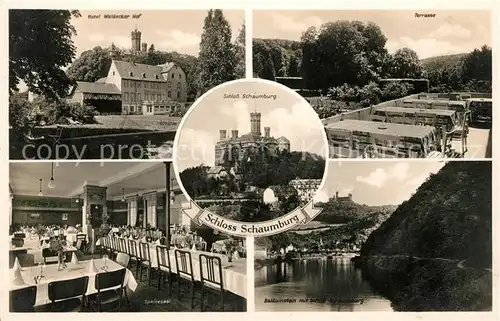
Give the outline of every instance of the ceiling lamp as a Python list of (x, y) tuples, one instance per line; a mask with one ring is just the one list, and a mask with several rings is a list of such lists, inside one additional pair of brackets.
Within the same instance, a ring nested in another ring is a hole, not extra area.
[(49, 188), (52, 189), (56, 187), (56, 184), (54, 178), (54, 163), (52, 163), (51, 170), (51, 177), (49, 182), (48, 185)]
[(42, 179), (39, 179), (39, 191), (38, 196), (43, 196), (42, 187)]
[(80, 196), (78, 195), (75, 201), (75, 203), (79, 203), (80, 200)]
[(122, 197), (121, 201), (123, 202), (127, 201), (125, 199), (124, 188), (122, 188)]

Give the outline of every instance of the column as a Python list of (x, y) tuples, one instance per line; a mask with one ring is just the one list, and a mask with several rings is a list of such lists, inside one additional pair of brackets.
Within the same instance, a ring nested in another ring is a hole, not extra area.
[(128, 199), (130, 223), (131, 226), (135, 226), (137, 221), (137, 198), (135, 197)]
[(144, 198), (145, 209), (147, 216), (147, 224), (148, 222), (151, 227), (157, 227), (156, 210), (156, 206), (157, 202), (156, 197), (157, 197), (155, 192), (151, 194), (145, 195)]
[(84, 192), (83, 196), (82, 219), (82, 230), (87, 236), (90, 247), (90, 252), (93, 253), (95, 248), (95, 242), (97, 241), (95, 238), (95, 229), (100, 227), (104, 222), (100, 222), (99, 226), (91, 226), (92, 223), (90, 219), (91, 211), (93, 206), (97, 205), (102, 207), (102, 212), (98, 214), (102, 217), (107, 214), (106, 197), (106, 187), (97, 186), (93, 185), (85, 185), (83, 188)]

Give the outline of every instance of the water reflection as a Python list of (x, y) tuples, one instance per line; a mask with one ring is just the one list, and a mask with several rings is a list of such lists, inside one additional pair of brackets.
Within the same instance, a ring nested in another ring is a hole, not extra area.
[(341, 258), (306, 260), (267, 266), (255, 270), (255, 298), (257, 311), (392, 311), (389, 300), (374, 292), (368, 283), (363, 277), (361, 270), (355, 269), (349, 258)]

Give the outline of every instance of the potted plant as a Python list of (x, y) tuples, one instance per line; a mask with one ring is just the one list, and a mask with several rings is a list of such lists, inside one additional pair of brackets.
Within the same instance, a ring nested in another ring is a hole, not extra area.
[(232, 238), (227, 238), (229, 239), (224, 240), (225, 250), (228, 257), (228, 261), (231, 262), (232, 262), (233, 255), (235, 251), (237, 251), (239, 244), (239, 243), (236, 239)]

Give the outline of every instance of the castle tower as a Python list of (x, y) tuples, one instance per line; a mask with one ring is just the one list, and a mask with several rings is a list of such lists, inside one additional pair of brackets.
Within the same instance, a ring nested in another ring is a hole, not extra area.
[(220, 141), (221, 141), (225, 140), (227, 135), (227, 131), (225, 130), (220, 130)]
[(141, 32), (135, 28), (135, 30), (131, 32), (131, 35), (132, 51), (140, 51), (141, 49)]
[(261, 113), (253, 112), (251, 114), (250, 112), (251, 129), (251, 133), (252, 135), (261, 136)]
[(147, 43), (142, 43), (142, 50), (143, 52), (147, 52)]
[(264, 134), (266, 138), (270, 138), (270, 127), (264, 127), (264, 130), (265, 134)]

